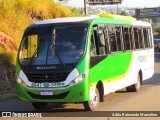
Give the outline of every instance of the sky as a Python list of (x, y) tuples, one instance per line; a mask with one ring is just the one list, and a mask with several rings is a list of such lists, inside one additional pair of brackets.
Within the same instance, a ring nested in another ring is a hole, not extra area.
[[(123, 0), (122, 5), (118, 5), (120, 6), (131, 7), (156, 7), (160, 6), (160, 0)], [(84, 0), (69, 0), (69, 6), (74, 7), (83, 7), (84, 5)]]

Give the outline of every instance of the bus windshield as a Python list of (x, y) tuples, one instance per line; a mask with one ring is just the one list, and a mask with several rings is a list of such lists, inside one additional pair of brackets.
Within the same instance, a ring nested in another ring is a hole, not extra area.
[(20, 49), (19, 59), (21, 64), (24, 65), (44, 65), (61, 64), (65, 65), (66, 64), (71, 64), (77, 62), (82, 56), (84, 52), (86, 40), (87, 30), (87, 26), (83, 25), (74, 25), (70, 26), (66, 26), (42, 27), (37, 27), (31, 28), (25, 33), (23, 37), (22, 42)]

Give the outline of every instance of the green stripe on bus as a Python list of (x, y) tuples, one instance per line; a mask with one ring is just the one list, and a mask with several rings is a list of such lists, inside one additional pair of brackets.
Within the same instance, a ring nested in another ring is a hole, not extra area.
[(132, 54), (134, 53), (130, 52), (125, 52), (127, 53), (118, 53), (114, 55), (109, 55), (102, 61), (98, 64), (92, 68), (91, 68), (89, 73), (90, 75), (90, 83), (94, 83), (98, 81), (99, 80), (103, 81), (104, 80), (111, 80), (109, 81), (116, 80), (111, 78), (116, 78), (117, 80), (122, 76), (124, 76), (127, 72), (130, 66), (132, 59)]
[(94, 19), (91, 23), (91, 26), (95, 24), (102, 24), (107, 23), (105, 24), (119, 25), (126, 25), (131, 26), (132, 25), (132, 21), (124, 20), (119, 20), (107, 18), (102, 18), (104, 19), (100, 18), (98, 18)]
[(16, 74), (19, 75), (21, 68), (18, 62), (18, 58), (17, 57), (16, 66)]

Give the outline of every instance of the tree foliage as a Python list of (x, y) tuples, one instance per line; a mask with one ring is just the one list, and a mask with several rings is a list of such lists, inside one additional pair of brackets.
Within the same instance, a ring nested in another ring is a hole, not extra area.
[[(0, 0), (0, 31), (13, 38), (15, 41), (17, 47), (17, 49), (19, 45), (24, 31), (27, 26), (32, 23), (42, 20), (56, 18), (70, 16), (72, 16), (76, 14), (76, 12), (72, 13), (71, 9), (65, 6), (59, 5), (61, 4), (56, 3), (52, 0)], [(10, 52), (6, 54), (8, 54), (13, 55), (11, 52), (13, 51)], [(14, 59), (15, 57), (16, 59), (16, 54), (14, 54)], [(0, 51), (0, 54), (4, 52)]]

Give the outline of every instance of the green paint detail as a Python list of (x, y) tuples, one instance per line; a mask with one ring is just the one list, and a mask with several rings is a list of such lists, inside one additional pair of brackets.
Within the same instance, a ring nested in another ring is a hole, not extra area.
[(83, 74), (88, 68), (88, 66), (87, 55), (84, 55), (84, 56), (80, 62), (77, 66), (78, 67), (76, 67), (79, 73), (79, 74)]
[(98, 18), (94, 19), (91, 23), (91, 27), (92, 26), (95, 24), (105, 24), (103, 23), (107, 24), (118, 25), (124, 25), (131, 26), (132, 25), (132, 21), (126, 20), (121, 20), (106, 18)]
[(93, 29), (89, 28), (88, 33), (86, 40), (86, 46), (84, 55), (82, 59), (78, 65), (76, 66), (78, 67), (76, 67), (80, 75), (81, 74), (86, 73), (87, 72), (86, 76), (85, 77), (86, 83), (84, 84), (86, 93), (85, 96), (87, 102), (89, 99), (89, 92), (90, 94), (89, 89), (89, 76), (88, 72), (86, 71), (89, 71), (90, 67), (90, 47), (91, 41), (90, 43), (92, 30)]
[[(92, 68), (90, 69), (89, 74), (89, 84), (98, 82), (98, 80), (105, 80), (120, 76), (125, 74), (125, 73), (130, 65), (132, 57), (132, 52), (121, 52), (119, 53), (115, 53), (114, 55), (108, 54), (105, 59), (98, 64)], [(88, 53), (90, 53), (90, 46), (91, 42), (90, 42), (92, 30), (93, 25), (97, 24), (116, 25), (123, 25), (130, 26), (132, 25), (132, 21), (126, 20), (119, 20), (107, 18), (97, 18), (93, 20), (90, 25), (90, 29), (88, 39), (88, 44), (87, 49), (88, 47)], [(90, 56), (90, 54), (87, 55)]]
[[(86, 44), (86, 50), (83, 58), (77, 66), (78, 67), (76, 67), (79, 73), (82, 74), (87, 71), (91, 74), (86, 75), (86, 82), (85, 86), (86, 90), (85, 88), (87, 95), (86, 93), (86, 97), (89, 101), (89, 93), (90, 83), (94, 82), (98, 82), (96, 81), (99, 80), (99, 76), (101, 76), (102, 80), (106, 78), (105, 74), (104, 73), (103, 75), (104, 71), (101, 72), (103, 73), (99, 73), (98, 71), (101, 69), (103, 70), (103, 67), (106, 66), (107, 68), (107, 64), (102, 62), (102, 67), (101, 64), (101, 63), (96, 66), (101, 66), (100, 67), (96, 67), (95, 70), (94, 69), (93, 67), (93, 70), (89, 71), (90, 68), (90, 47), (91, 41), (90, 43), (92, 31), (92, 26), (96, 24), (109, 24), (126, 25), (131, 26), (132, 24), (132, 22), (131, 21), (123, 20), (117, 20), (106, 18), (95, 18), (91, 23), (89, 27), (88, 35), (86, 41), (87, 41)], [(111, 55), (108, 55), (107, 59), (105, 61), (112, 61), (112, 58), (112, 57), (109, 57)], [(108, 57), (111, 58), (111, 59), (108, 60)], [(116, 76), (111, 74), (110, 76)], [(108, 70), (109, 68), (111, 66), (108, 66)], [(115, 61), (117, 60), (114, 60), (114, 57), (113, 60)], [(97, 72), (93, 72), (94, 71), (95, 71)]]
[(131, 63), (132, 59), (132, 52), (127, 52), (125, 53), (117, 53), (113, 55), (109, 55), (102, 61), (98, 64), (92, 68), (90, 70), (90, 83), (94, 83), (99, 81), (100, 80), (107, 80), (111, 79), (115, 77), (119, 77), (120, 76), (125, 75), (125, 74), (127, 71)]
[(16, 64), (16, 75), (19, 75), (21, 68), (18, 62), (18, 58), (17, 57)]
[(86, 71), (90, 70), (89, 69), (89, 59), (87, 54), (86, 56), (87, 52), (86, 51), (86, 53), (79, 64), (76, 66), (78, 67), (76, 67), (80, 75), (84, 74), (85, 72), (85, 82), (84, 86), (81, 87), (85, 87), (85, 93), (86, 91), (85, 97), (87, 101), (89, 98), (89, 93), (88, 95), (89, 91), (89, 75)]
[[(47, 99), (49, 100), (43, 99), (35, 99), (31, 98), (27, 92), (30, 92), (35, 94), (40, 95), (40, 90), (35, 89), (31, 89), (27, 88), (22, 85), (18, 83), (16, 83), (16, 90), (18, 97), (18, 99), (23, 101), (30, 102), (81, 102), (86, 101), (89, 99), (86, 96), (86, 94), (88, 94), (86, 90), (85, 91), (86, 80), (83, 80), (83, 81), (77, 84), (72, 86), (65, 89), (65, 88), (55, 90), (51, 90), (53, 91), (53, 95), (56, 95), (61, 94), (66, 92), (70, 92), (69, 93), (66, 98), (62, 99)], [(83, 92), (83, 96), (80, 96), (80, 92)], [(45, 90), (45, 88), (42, 89)]]

